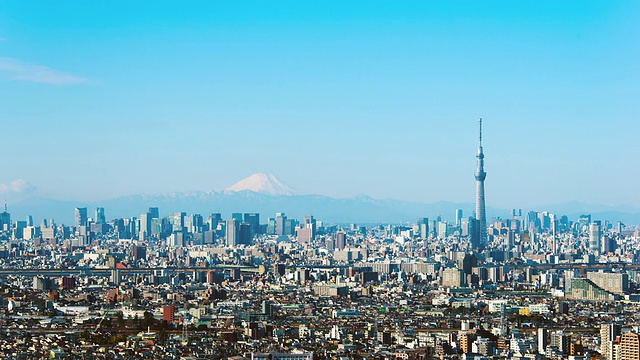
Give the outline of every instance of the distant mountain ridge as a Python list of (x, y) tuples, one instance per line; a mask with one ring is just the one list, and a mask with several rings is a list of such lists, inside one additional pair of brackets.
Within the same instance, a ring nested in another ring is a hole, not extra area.
[[(201, 214), (205, 217), (212, 213), (221, 213), (224, 218), (229, 218), (232, 212), (251, 212), (260, 213), (262, 222), (266, 223), (267, 218), (274, 217), (276, 212), (283, 212), (291, 218), (301, 219), (304, 215), (312, 215), (323, 222), (344, 224), (353, 223), (367, 224), (382, 223), (414, 223), (420, 217), (435, 219), (440, 214), (443, 220), (453, 222), (456, 209), (462, 209), (465, 217), (472, 216), (475, 207), (473, 203), (459, 203), (444, 201), (429, 203), (390, 199), (377, 199), (364, 195), (346, 198), (334, 198), (322, 195), (300, 195), (271, 174), (255, 174), (242, 180), (225, 190), (186, 192), (176, 192), (160, 195), (147, 195), (143, 194), (127, 196), (101, 201), (71, 201), (46, 198), (31, 198), (10, 204), (9, 209), (13, 219), (23, 220), (30, 214), (38, 224), (42, 218), (55, 220), (59, 223), (71, 224), (74, 220), (74, 207), (87, 207), (89, 216), (93, 216), (93, 212), (96, 207), (104, 207), (107, 219), (138, 217), (150, 207), (159, 207), (161, 217), (179, 211)], [(580, 214), (589, 213), (594, 220), (621, 221), (626, 224), (640, 224), (640, 207), (624, 206), (617, 207), (572, 202), (541, 207), (530, 208), (537, 211), (549, 211), (560, 216), (567, 215), (572, 220), (577, 220)], [(489, 219), (495, 217), (510, 218), (510, 210), (488, 207), (487, 212)]]
[(32, 215), (35, 221), (44, 218), (53, 218), (59, 223), (72, 223), (75, 207), (87, 207), (89, 216), (92, 216), (95, 207), (104, 207), (107, 218), (128, 218), (134, 216), (138, 217), (151, 206), (158, 207), (162, 216), (179, 211), (190, 213), (197, 213), (207, 216), (212, 213), (220, 213), (227, 218), (234, 212), (256, 212), (261, 214), (261, 221), (266, 222), (267, 217), (275, 217), (276, 212), (284, 212), (288, 217), (300, 219), (309, 214), (327, 223), (405, 223), (414, 222), (419, 217), (429, 217), (434, 218), (440, 213), (446, 219), (449, 213), (452, 221), (455, 209), (462, 208), (466, 215), (471, 214), (473, 204), (442, 202), (429, 204), (391, 199), (376, 199), (362, 195), (350, 198), (333, 198), (321, 195), (272, 195), (246, 190), (244, 191), (220, 191), (181, 193), (174, 193), (163, 195), (132, 195), (103, 201), (81, 202), (65, 201), (46, 198), (32, 198), (10, 205), (9, 210), (13, 219), (23, 219), (27, 214)]

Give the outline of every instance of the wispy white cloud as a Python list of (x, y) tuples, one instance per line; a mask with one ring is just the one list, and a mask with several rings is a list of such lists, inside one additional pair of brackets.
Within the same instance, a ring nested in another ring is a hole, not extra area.
[(0, 57), (0, 72), (6, 73), (13, 80), (25, 81), (58, 85), (69, 85), (87, 83), (91, 80), (86, 78), (73, 75), (58, 71), (45, 66), (25, 63), (16, 59), (5, 57)]
[(4, 183), (0, 183), (0, 194), (21, 194), (30, 193), (36, 190), (35, 186), (23, 179), (16, 179), (6, 184)]

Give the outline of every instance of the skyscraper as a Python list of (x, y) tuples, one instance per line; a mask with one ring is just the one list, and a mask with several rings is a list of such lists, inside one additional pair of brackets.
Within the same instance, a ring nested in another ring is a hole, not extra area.
[(244, 222), (249, 224), (251, 227), (251, 238), (257, 234), (261, 233), (260, 228), (260, 222), (259, 213), (244, 213)]
[(463, 216), (463, 210), (461, 209), (456, 209), (455, 212), (455, 226), (460, 228), (462, 220)]
[(150, 218), (150, 219), (159, 218), (159, 208), (157, 207), (149, 207), (148, 213)]
[(146, 213), (142, 213), (139, 218), (140, 222), (138, 229), (139, 231), (139, 239), (143, 240), (148, 238), (150, 236), (151, 232), (151, 218), (149, 213), (148, 212)]
[(75, 210), (75, 223), (76, 227), (85, 226), (87, 225), (87, 208), (85, 207), (80, 208), (76, 207)]
[(217, 228), (218, 224), (222, 222), (222, 217), (220, 213), (212, 213), (207, 220), (207, 225), (208, 223), (209, 230), (215, 231)]
[(286, 231), (286, 226), (287, 218), (285, 214), (286, 213), (276, 213), (275, 231), (277, 235), (289, 235)]
[(251, 225), (247, 223), (240, 223), (238, 230), (238, 235), (236, 239), (236, 245), (238, 245), (243, 244), (248, 246), (252, 245), (252, 234)]
[(4, 211), (5, 212), (0, 213), (0, 231), (9, 231), (11, 227), (11, 220), (10, 213), (8, 213), (7, 205), (5, 202)]
[(232, 219), (235, 219), (240, 223), (244, 222), (243, 221), (243, 214), (241, 213), (232, 213)]
[(173, 232), (184, 232), (185, 230), (184, 225), (185, 227), (185, 222), (186, 212), (177, 212), (173, 214)]
[(595, 253), (599, 253), (601, 246), (601, 228), (599, 223), (595, 222), (589, 224), (589, 241), (588, 245), (589, 245), (590, 252)]
[(417, 222), (419, 235), (420, 235), (420, 238), (425, 239), (429, 238), (429, 219), (427, 218), (419, 218)]
[(310, 236), (309, 240), (312, 241), (315, 239), (316, 231), (316, 222), (313, 216), (305, 216), (304, 221), (304, 228), (310, 229)]
[(100, 207), (97, 207), (95, 211), (95, 220), (94, 218), (95, 223), (99, 224), (103, 224), (106, 223), (106, 219), (105, 215), (104, 208)]
[(345, 248), (346, 246), (346, 233), (342, 232), (337, 232), (335, 235), (335, 249), (341, 250)]
[(484, 181), (486, 178), (486, 173), (484, 170), (484, 155), (482, 145), (482, 118), (479, 121), (479, 144), (477, 158), (477, 169), (475, 173), (475, 179), (477, 180), (476, 199), (476, 213), (477, 227), (474, 232), (475, 241), (473, 241), (473, 247), (481, 249), (487, 245), (487, 229), (485, 207), (485, 202)]
[(240, 228), (240, 223), (237, 219), (233, 218), (226, 221), (226, 242), (227, 246), (233, 247), (238, 245), (239, 236)]

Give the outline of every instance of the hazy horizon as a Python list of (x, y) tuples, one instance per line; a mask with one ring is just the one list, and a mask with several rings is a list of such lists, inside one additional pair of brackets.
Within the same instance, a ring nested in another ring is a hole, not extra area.
[[(83, 204), (98, 204), (102, 201), (110, 201), (124, 198), (141, 196), (144, 197), (164, 197), (174, 195), (182, 195), (186, 196), (212, 192), (221, 193), (251, 191), (253, 190), (229, 190), (233, 184), (226, 188), (190, 190), (182, 191), (125, 193), (111, 197), (99, 198), (62, 198), (40, 194), (34, 190), (14, 196), (12, 201), (7, 200), (7, 204), (11, 205), (31, 199), (46, 199), (69, 202), (76, 202), (80, 205)], [(514, 205), (510, 206), (496, 206), (488, 205), (494, 209), (506, 210), (515, 209), (536, 209), (539, 211), (545, 211), (550, 207), (569, 205), (584, 205), (601, 208), (608, 207), (622, 209), (640, 209), (640, 206), (630, 203), (608, 204), (582, 201), (577, 199), (552, 202), (528, 204), (523, 206)], [(445, 203), (470, 205), (469, 206), (475, 207), (474, 199), (468, 199), (465, 201), (455, 201), (447, 199), (442, 199), (431, 201), (425, 201), (417, 199), (406, 199), (387, 197), (377, 197), (362, 193), (345, 196), (334, 196), (318, 193), (311, 193), (297, 190), (295, 194), (264, 194), (276, 196), (321, 196), (336, 199), (353, 199), (361, 197), (366, 197), (378, 200), (394, 200), (428, 204)], [(252, 191), (258, 193), (263, 193), (259, 191)], [(245, 179), (241, 179), (237, 183)]]
[(526, 208), (574, 201), (595, 204), (640, 206), (640, 195), (634, 180), (640, 177), (636, 154), (640, 153), (638, 112), (640, 33), (635, 21), (640, 13), (638, 2), (411, 2), (235, 2), (231, 3), (149, 4), (115, 1), (96, 5), (78, 1), (61, 3), (11, 2), (0, 4), (0, 100), (3, 111), (3, 171), (0, 175), (0, 196), (12, 203), (33, 196), (74, 201), (96, 201), (131, 195), (224, 189), (255, 172), (272, 173), (299, 192), (342, 198), (363, 194), (378, 199), (394, 199), (430, 203), (441, 201), (468, 203), (474, 202), (478, 118), (483, 117), (487, 207), (500, 208)]

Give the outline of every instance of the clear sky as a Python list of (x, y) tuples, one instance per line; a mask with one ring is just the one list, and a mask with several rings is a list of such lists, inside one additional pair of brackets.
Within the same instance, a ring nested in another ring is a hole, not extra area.
[(484, 118), (488, 207), (524, 207), (576, 200), (595, 203), (640, 205), (640, 139), (640, 1), (202, 1), (12, 1), (0, 2), (0, 194), (10, 198), (31, 195), (77, 200), (100, 200), (127, 194), (222, 189), (255, 172), (272, 173), (299, 191), (341, 197), (357, 195), (431, 202), (440, 200), (474, 202), (477, 118)]

